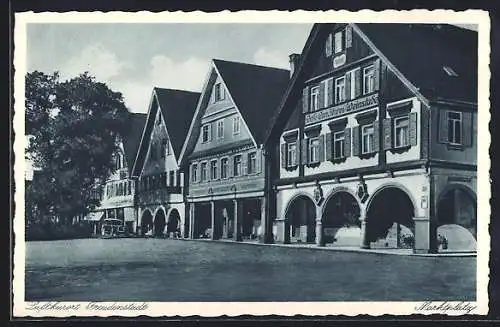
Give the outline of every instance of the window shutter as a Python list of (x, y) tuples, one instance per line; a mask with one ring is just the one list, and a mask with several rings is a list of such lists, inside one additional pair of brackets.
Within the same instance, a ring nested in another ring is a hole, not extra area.
[(466, 147), (471, 147), (472, 145), (472, 134), (473, 128), (472, 113), (470, 112), (462, 112), (462, 144)]
[(416, 146), (418, 137), (417, 136), (417, 113), (415, 112), (413, 112), (409, 114), (409, 142), (411, 146)]
[(326, 105), (329, 106), (331, 106), (333, 103), (334, 96), (333, 87), (333, 78), (327, 80), (327, 100), (328, 100)]
[(373, 122), (374, 134), (374, 139), (373, 137), (374, 142), (373, 147), (374, 147), (374, 151), (377, 152), (380, 150), (380, 141), (379, 130), (380, 130), (379, 126), (379, 122), (380, 121), (376, 120)]
[(352, 47), (352, 27), (349, 25), (347, 25), (346, 28), (346, 48), (348, 48)]
[(319, 135), (319, 162), (323, 162), (325, 159), (325, 138), (324, 134), (320, 134), (322, 135)]
[(439, 116), (439, 132), (438, 130), (439, 138), (439, 142), (446, 143), (448, 142), (448, 130), (447, 115), (447, 111), (445, 110), (439, 110), (438, 114)]
[(347, 72), (345, 76), (345, 98), (346, 100), (350, 100), (351, 98), (351, 72)]
[(262, 151), (261, 149), (257, 149), (256, 154), (256, 165), (255, 170), (256, 168), (256, 173), (261, 173), (262, 167), (262, 161), (263, 157), (262, 155)]
[(327, 38), (325, 44), (325, 55), (328, 57), (332, 55), (332, 34), (330, 33)]
[(303, 113), (307, 113), (309, 110), (309, 88), (307, 85), (303, 90), (303, 96), (302, 101), (303, 109)]
[(234, 177), (234, 158), (233, 156), (229, 156), (228, 158), (227, 173), (230, 178)]
[(357, 69), (354, 73), (355, 83), (354, 82), (355, 88), (355, 98), (359, 97), (362, 92), (361, 79), (362, 79), (361, 74), (361, 69)]
[(209, 123), (209, 139), (211, 142), (214, 138), (215, 128), (213, 128), (212, 123)]
[(332, 134), (330, 133), (326, 133), (325, 138), (325, 160), (329, 161), (332, 160)]
[(384, 146), (384, 150), (387, 150), (392, 148), (392, 119), (390, 118), (385, 118), (383, 121), (383, 126)]
[(344, 131), (344, 155), (345, 157), (349, 157), (351, 154), (351, 128), (346, 128)]
[(307, 164), (308, 162), (308, 139), (304, 138), (302, 141), (301, 152), (301, 164)]
[(375, 90), (379, 90), (380, 86), (380, 59), (376, 59), (374, 63), (374, 88)]
[(247, 155), (246, 153), (241, 155), (241, 175), (247, 175), (247, 165), (248, 153)]
[(355, 156), (359, 156), (360, 152), (360, 127), (358, 126), (354, 126), (352, 129), (352, 154)]
[(285, 143), (280, 145), (281, 151), (281, 166), (282, 168), (286, 168), (287, 166), (287, 162), (286, 158), (287, 150), (286, 148), (287, 144)]
[(325, 87), (326, 83), (324, 81), (320, 83), (319, 87), (319, 91), (318, 96), (319, 96), (318, 105), (318, 109), (321, 109), (325, 107)]

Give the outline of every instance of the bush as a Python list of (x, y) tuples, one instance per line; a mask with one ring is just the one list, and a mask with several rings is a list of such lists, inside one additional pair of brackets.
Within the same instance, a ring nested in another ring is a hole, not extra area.
[(26, 241), (35, 241), (58, 240), (68, 239), (89, 238), (91, 235), (91, 226), (86, 223), (82, 223), (75, 225), (64, 225), (49, 223), (40, 223), (36, 224), (33, 224), (27, 227), (26, 236)]

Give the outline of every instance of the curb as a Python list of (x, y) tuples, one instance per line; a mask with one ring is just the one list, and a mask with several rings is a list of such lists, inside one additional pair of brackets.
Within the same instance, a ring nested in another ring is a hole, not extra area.
[(351, 248), (329, 247), (320, 247), (313, 245), (308, 246), (292, 244), (269, 244), (257, 242), (238, 242), (231, 240), (222, 240), (200, 239), (193, 239), (183, 238), (178, 240), (186, 241), (203, 242), (225, 243), (236, 244), (260, 246), (278, 247), (285, 248), (303, 249), (327, 251), (338, 252), (351, 252), (371, 254), (393, 255), (413, 257), (477, 257), (477, 252), (460, 252), (438, 253), (424, 253), (402, 252), (388, 250), (372, 249)]

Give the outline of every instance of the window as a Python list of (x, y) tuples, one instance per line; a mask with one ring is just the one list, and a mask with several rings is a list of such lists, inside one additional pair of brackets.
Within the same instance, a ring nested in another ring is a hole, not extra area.
[(310, 95), (311, 102), (311, 106), (310, 104), (311, 111), (314, 111), (319, 109), (319, 87), (313, 87), (311, 90), (311, 97)]
[(374, 152), (374, 129), (373, 124), (368, 125), (362, 126), (362, 154), (370, 153)]
[(234, 158), (233, 168), (234, 176), (240, 176), (241, 174), (241, 155), (236, 155)]
[(221, 179), (223, 179), (227, 178), (228, 158), (224, 158), (222, 159), (221, 160), (221, 171), (220, 176), (221, 174)]
[(343, 32), (345, 31), (340, 31), (336, 33), (335, 32), (334, 41), (334, 50), (335, 54), (342, 52), (344, 49), (343, 38)]
[(240, 133), (240, 120), (239, 116), (235, 116), (234, 118), (233, 116), (233, 134), (235, 134), (235, 135)]
[(211, 162), (210, 168), (211, 176), (211, 180), (213, 180), (217, 179), (218, 172), (217, 169), (217, 162), (218, 161), (214, 160), (212, 161)]
[(210, 141), (210, 135), (211, 133), (210, 126), (211, 128), (210, 124), (207, 124), (202, 127), (202, 142), (205, 143)]
[(314, 163), (319, 162), (319, 138), (315, 137), (316, 138), (310, 138), (309, 141), (309, 157), (308, 159), (309, 163)]
[(461, 144), (462, 134), (461, 125), (462, 127), (462, 116), (461, 112), (449, 111), (447, 112), (448, 130), (448, 142), (452, 144)]
[(223, 87), (221, 83), (216, 83), (214, 87), (214, 102), (216, 102), (220, 101), (224, 99), (224, 91)]
[(218, 122), (217, 120), (217, 138), (219, 139), (223, 139), (224, 137), (224, 122), (223, 120), (219, 120)]
[(256, 165), (257, 161), (256, 156), (256, 152), (253, 152), (248, 154), (248, 163), (247, 170), (248, 174), (251, 174), (256, 173)]
[(200, 181), (203, 182), (207, 180), (207, 164), (208, 163), (205, 162), (201, 163), (201, 172)]
[(296, 142), (292, 142), (287, 144), (287, 165), (288, 167), (292, 167), (297, 165), (297, 144)]
[(336, 103), (339, 103), (345, 101), (345, 77), (340, 77), (342, 78), (337, 78), (335, 81), (335, 99)]
[(403, 116), (405, 117), (399, 117), (394, 119), (394, 136), (395, 138), (394, 143), (394, 147), (398, 148), (399, 147), (404, 147), (409, 145), (409, 120), (408, 116)]
[(197, 176), (198, 166), (197, 164), (193, 164), (191, 168), (191, 182), (197, 182)]
[(333, 136), (333, 158), (335, 159), (339, 159), (344, 157), (344, 140), (345, 138), (344, 131), (340, 131), (342, 132), (335, 132)]
[(176, 171), (173, 170), (169, 171), (169, 186), (174, 186), (175, 182), (174, 184), (175, 172)]
[(364, 68), (363, 71), (363, 94), (367, 94), (372, 92), (375, 90), (374, 83), (374, 67), (375, 66), (371, 65), (369, 66)]
[(164, 139), (166, 140), (162, 141), (161, 148), (161, 154), (160, 152), (161, 158), (165, 158), (165, 156), (170, 154), (169, 142), (168, 139)]

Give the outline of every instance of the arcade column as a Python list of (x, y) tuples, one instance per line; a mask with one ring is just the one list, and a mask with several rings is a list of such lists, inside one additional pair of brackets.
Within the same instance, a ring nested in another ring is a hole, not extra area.
[(316, 236), (315, 241), (316, 245), (321, 247), (325, 245), (323, 233), (322, 218), (322, 213), (321, 206), (316, 206), (316, 215), (315, 238)]
[(414, 237), (415, 241), (414, 246), (414, 253), (430, 253), (430, 221), (429, 217), (414, 217), (415, 232)]
[(363, 249), (369, 249), (370, 247), (370, 242), (368, 241), (367, 232), (368, 224), (366, 212), (366, 208), (361, 207), (363, 208), (360, 208), (360, 215), (359, 219), (361, 224), (361, 233), (360, 237), (361, 241), (360, 247)]
[(195, 204), (191, 202), (190, 204), (189, 202), (189, 218), (188, 216), (189, 222), (189, 236), (187, 236), (191, 239), (194, 239), (195, 237)]
[(211, 223), (211, 231), (212, 229), (211, 235), (211, 239), (214, 240), (215, 240), (215, 205), (214, 201), (210, 201), (210, 205)]
[(242, 200), (235, 199), (233, 200), (234, 210), (234, 231), (233, 236), (235, 241), (242, 241), (241, 228), (242, 219), (243, 215), (243, 204)]

